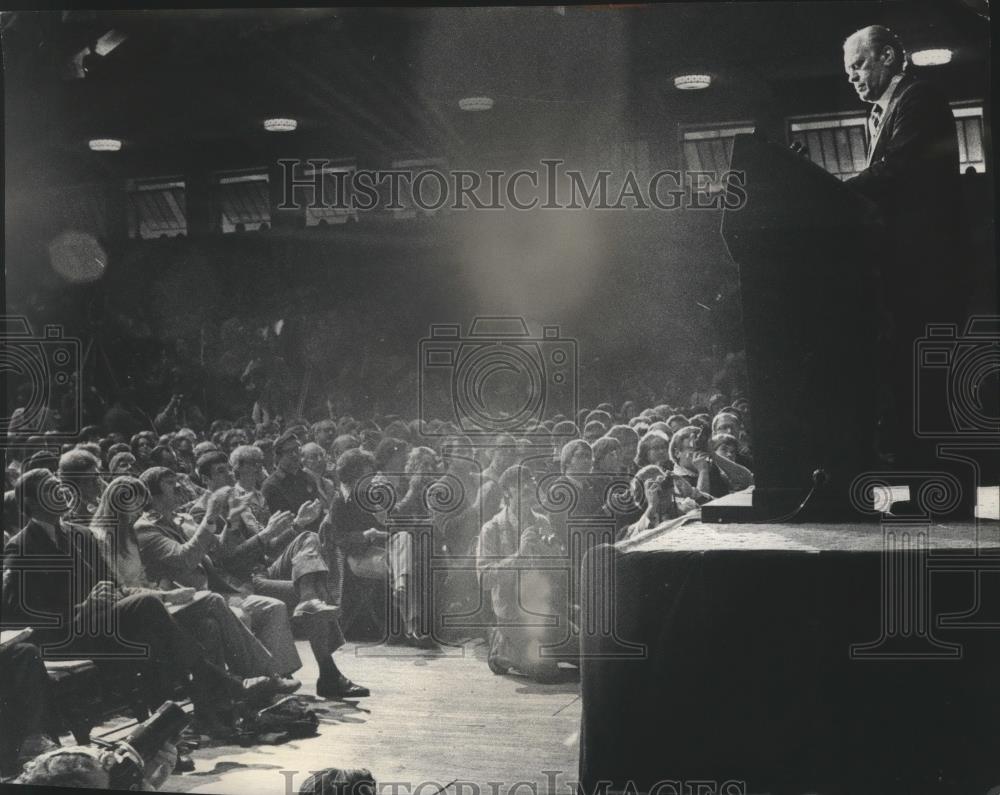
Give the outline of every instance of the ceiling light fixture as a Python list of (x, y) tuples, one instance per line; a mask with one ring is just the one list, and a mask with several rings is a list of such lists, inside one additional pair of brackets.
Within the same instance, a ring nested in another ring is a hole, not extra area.
[(674, 87), (680, 90), (699, 90), (708, 88), (711, 84), (712, 79), (710, 75), (706, 74), (685, 74), (673, 77)]
[(287, 132), (296, 130), (297, 126), (297, 120), (289, 118), (272, 118), (264, 120), (263, 125), (265, 130), (271, 132)]
[(119, 151), (122, 147), (122, 140), (105, 138), (103, 139), (91, 139), (88, 144), (91, 150), (99, 152), (114, 152)]
[(494, 100), (490, 97), (486, 96), (476, 96), (472, 97), (467, 97), (460, 99), (458, 103), (460, 108), (464, 111), (474, 112), (481, 111), (487, 111), (493, 108), (494, 104)]
[(911, 54), (911, 61), (916, 66), (930, 66), (943, 65), (949, 63), (952, 57), (952, 50), (943, 48), (930, 48), (916, 51)]

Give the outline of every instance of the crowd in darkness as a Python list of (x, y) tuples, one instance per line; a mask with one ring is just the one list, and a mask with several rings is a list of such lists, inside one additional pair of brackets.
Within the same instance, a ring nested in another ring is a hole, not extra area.
[[(466, 614), (483, 604), (471, 634), (486, 636), (489, 668), (498, 675), (520, 674), (545, 683), (574, 675), (578, 592), (573, 572), (569, 551), (591, 543), (628, 541), (698, 509), (702, 503), (753, 484), (750, 406), (744, 396), (696, 393), (689, 405), (606, 403), (489, 434), (463, 433), (459, 422), (388, 415), (306, 418), (272, 416), (260, 406), (237, 421), (206, 419), (175, 395), (154, 415), (149, 429), (120, 402), (69, 441), (59, 432), (59, 412), (42, 410), (35, 433), (10, 436), (5, 474), (3, 626), (32, 625), (31, 644), (57, 644), (83, 658), (94, 658), (105, 677), (138, 676), (149, 704), (155, 706), (181, 689), (192, 699), (198, 731), (222, 741), (231, 740), (239, 705), (301, 688), (293, 674), (303, 665), (293, 638), (305, 638), (320, 670), (315, 695), (331, 699), (362, 698), (370, 693), (338, 667), (337, 654), (358, 615), (382, 615), (379, 640), (432, 652), (451, 640), (438, 631), (442, 613)], [(19, 689), (5, 695), (3, 766), (7, 773), (53, 739), (41, 680), (29, 673), (40, 657), (23, 642), (5, 650), (2, 665), (22, 668), (1, 680)], [(67, 555), (80, 574), (71, 581), (29, 565), (32, 555)], [(107, 659), (107, 653), (123, 642), (150, 646), (147, 660)], [(518, 624), (525, 610), (562, 617), (547, 629)], [(60, 627), (37, 626), (39, 610), (61, 617)], [(355, 657), (350, 675), (364, 679), (363, 663)], [(116, 635), (95, 633), (94, 626), (118, 626)]]

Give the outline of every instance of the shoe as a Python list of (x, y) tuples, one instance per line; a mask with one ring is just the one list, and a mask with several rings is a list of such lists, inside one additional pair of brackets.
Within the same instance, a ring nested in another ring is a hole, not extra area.
[(283, 695), (288, 695), (293, 693), (300, 689), (303, 683), (293, 677), (288, 677), (272, 676), (271, 678), (275, 684), (275, 693)]
[(279, 687), (277, 677), (261, 676), (248, 678), (242, 680), (242, 700), (255, 703), (263, 700), (279, 692), (278, 687)]
[(310, 599), (301, 602), (296, 606), (293, 612), (293, 618), (299, 618), (307, 616), (325, 614), (335, 615), (341, 612), (341, 607), (338, 605), (331, 605), (319, 599)]
[(195, 771), (195, 763), (190, 757), (190, 756), (179, 754), (173, 770), (173, 775)]
[(370, 690), (353, 682), (341, 674), (338, 678), (332, 681), (321, 676), (317, 682), (316, 695), (321, 698), (337, 700), (366, 697), (370, 695)]

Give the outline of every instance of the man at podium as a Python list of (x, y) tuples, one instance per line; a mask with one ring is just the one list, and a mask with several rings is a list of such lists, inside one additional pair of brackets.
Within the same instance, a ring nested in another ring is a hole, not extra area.
[[(893, 32), (882, 26), (868, 26), (850, 35), (843, 44), (844, 69), (859, 98), (871, 106), (868, 121), (869, 141), (867, 167), (846, 184), (874, 201), (882, 213), (886, 234), (885, 249), (877, 253), (883, 296), (885, 342), (881, 366), (891, 397), (884, 409), (888, 433), (882, 444), (883, 452), (893, 452), (899, 464), (916, 465), (933, 464), (932, 446), (918, 444), (914, 429), (914, 342), (924, 336), (926, 323), (964, 323), (968, 267), (962, 254), (959, 230), (961, 199), (957, 130), (949, 103), (931, 82), (916, 78), (907, 67), (907, 57), (903, 45)], [(937, 409), (947, 411), (943, 402)]]

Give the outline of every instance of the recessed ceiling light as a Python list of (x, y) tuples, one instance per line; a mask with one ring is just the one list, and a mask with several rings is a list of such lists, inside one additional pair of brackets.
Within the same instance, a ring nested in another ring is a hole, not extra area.
[(911, 55), (911, 61), (916, 66), (930, 66), (947, 64), (951, 61), (952, 53), (951, 49), (939, 48), (933, 48), (915, 51)]
[(460, 108), (465, 111), (475, 112), (476, 111), (486, 111), (492, 109), (494, 101), (491, 97), (485, 96), (475, 96), (460, 99), (458, 103)]
[(283, 132), (294, 131), (297, 127), (297, 120), (289, 118), (272, 118), (266, 119), (263, 123), (264, 129), (271, 132)]
[(706, 74), (685, 74), (673, 77), (674, 87), (681, 90), (697, 90), (709, 88), (712, 79), (710, 75)]
[(91, 150), (101, 152), (112, 152), (119, 151), (122, 147), (122, 141), (117, 139), (91, 139), (88, 144)]

